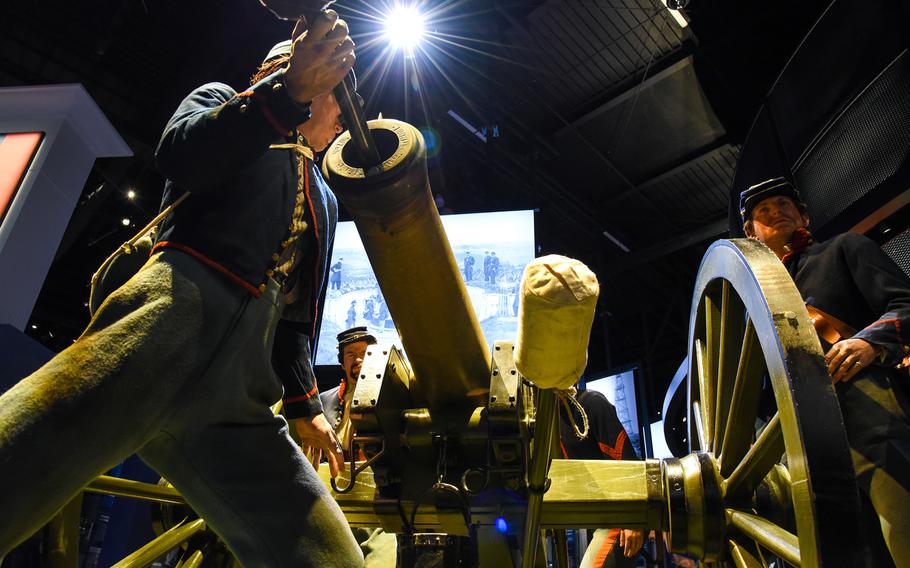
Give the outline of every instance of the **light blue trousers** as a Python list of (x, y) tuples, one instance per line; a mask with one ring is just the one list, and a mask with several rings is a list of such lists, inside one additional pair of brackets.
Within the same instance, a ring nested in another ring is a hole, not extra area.
[(36, 530), (93, 478), (135, 452), (171, 482), (226, 543), (244, 567), (362, 566), (362, 553), (336, 504), (290, 436), (284, 418), (274, 416), (268, 407), (280, 399), (283, 390), (270, 365), (273, 333), (284, 302), (274, 281), (260, 298), (254, 298), (190, 256), (174, 250), (155, 254), (129, 282), (110, 296), (77, 342), (0, 397), (0, 520), (0, 557)]

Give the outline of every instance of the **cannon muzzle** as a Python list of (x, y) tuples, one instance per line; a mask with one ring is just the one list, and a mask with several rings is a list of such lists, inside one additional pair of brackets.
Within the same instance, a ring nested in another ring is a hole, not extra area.
[(353, 218), (394, 321), (415, 377), (411, 390), (415, 397), (424, 399), (436, 422), (448, 422), (447, 416), (458, 416), (484, 402), (489, 386), (490, 354), (432, 197), (427, 174), (425, 142), (419, 131), (411, 125), (396, 120), (380, 119), (368, 123), (382, 160), (378, 166), (365, 168), (348, 131), (341, 135), (327, 152), (323, 166), (325, 177)]

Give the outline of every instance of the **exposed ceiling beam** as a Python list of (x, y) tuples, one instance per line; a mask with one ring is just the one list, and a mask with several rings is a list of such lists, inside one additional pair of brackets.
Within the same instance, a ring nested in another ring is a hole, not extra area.
[[(599, 160), (630, 188), (634, 190), (635, 186), (615, 164), (585, 137), (579, 132), (576, 129), (572, 122), (550, 104), (544, 97), (539, 95), (535, 90), (531, 89), (526, 93), (530, 96), (539, 104), (544, 107), (567, 128), (572, 129), (577, 135), (580, 140), (594, 153), (595, 157)], [(524, 23), (517, 20), (508, 13), (497, 6), (500, 12), (509, 22), (514, 28), (520, 30), (526, 34), (536, 46), (536, 39)]]
[[(531, 189), (540, 197), (546, 206), (558, 211), (576, 227), (599, 237), (605, 237), (604, 231), (615, 232), (609, 225), (592, 214), (590, 206), (580, 200), (556, 179), (543, 170), (537, 169), (525, 162), (523, 156), (518, 156), (506, 149), (495, 144), (484, 144), (462, 127), (454, 128), (454, 121), (440, 123), (440, 126), (453, 133), (464, 141), (468, 149), (483, 153), (489, 164), (499, 167), (521, 186)], [(524, 180), (517, 174), (516, 169), (529, 173)]]
[[(735, 152), (738, 158), (738, 149), (728, 143), (725, 137), (720, 139), (716, 145), (707, 147), (702, 153), (655, 176), (640, 184), (636, 189), (634, 193), (644, 198), (647, 197), (647, 192), (659, 184), (691, 170), (703, 162), (721, 157), (726, 153)], [(629, 197), (632, 192), (623, 192), (609, 198), (604, 205), (604, 209), (608, 209), (619, 207), (621, 203)], [(723, 180), (724, 184), (728, 186), (732, 183), (733, 177), (731, 168), (729, 178)], [(648, 206), (656, 207), (654, 200), (648, 197), (645, 201)]]
[(711, 222), (698, 229), (678, 235), (672, 238), (640, 250), (628, 254), (606, 264), (605, 278), (611, 278), (618, 274), (654, 261), (672, 253), (715, 237), (726, 234), (729, 228), (728, 219), (724, 217)]
[[(563, 123), (563, 127), (557, 132), (557, 136), (569, 134), (589, 150), (595, 158), (613, 172), (624, 185), (627, 191), (634, 191), (639, 195), (643, 203), (663, 222), (669, 225), (676, 225), (675, 219), (668, 218), (664, 211), (653, 202), (650, 197), (641, 193), (640, 188), (622, 172), (609, 155), (605, 153), (580, 132), (580, 127), (589, 121), (610, 110), (631, 102), (634, 109), (634, 101), (642, 91), (687, 65), (691, 65), (692, 48), (696, 38), (688, 27), (680, 39), (682, 43), (673, 51), (653, 60), (654, 53), (645, 68), (629, 75), (626, 79), (604, 93), (600, 103), (595, 106), (593, 110), (581, 116), (559, 112), (534, 90), (529, 90), (529, 96), (535, 96), (539, 99), (538, 104), (542, 106)], [(528, 23), (520, 20), (510, 13), (504, 13), (503, 7), (497, 6), (499, 11), (513, 28), (524, 34), (530, 43), (536, 43), (534, 34), (530, 32)], [(653, 19), (650, 18), (637, 26), (653, 23)], [(609, 49), (618, 39), (617, 38), (602, 49)], [(658, 11), (667, 9), (654, 2)]]
[[(726, 151), (734, 150), (737, 148), (731, 145), (724, 137), (715, 142), (714, 145), (699, 150), (699, 155), (656, 175), (640, 185), (639, 188), (643, 189), (666, 180), (682, 172), (691, 168), (697, 163), (720, 156)], [(732, 183), (732, 175), (727, 181)], [(613, 202), (616, 198), (610, 201)]]
[[(602, 163), (618, 177), (629, 190), (637, 191), (638, 187), (594, 144), (578, 129), (579, 120), (570, 120), (533, 89), (529, 89), (526, 94), (539, 105), (545, 108), (564, 125), (563, 130), (571, 130), (580, 141), (592, 152), (596, 159)], [(650, 64), (643, 70), (641, 79), (637, 81), (637, 87), (630, 88), (623, 93), (619, 102), (623, 102), (630, 96), (640, 93), (643, 86), (650, 84), (648, 76)], [(499, 6), (496, 7), (513, 28), (523, 31), (536, 44), (534, 37), (523, 22), (517, 20)], [(653, 213), (659, 216), (664, 223), (675, 225), (675, 222), (671, 219), (646, 195), (639, 193), (644, 201), (648, 204)], [(676, 53), (682, 60), (671, 64), (671, 68), (675, 70), (677, 65), (684, 64), (688, 61), (687, 54)], [(603, 236), (615, 241), (610, 235), (613, 231), (602, 231)], [(592, 204), (587, 203), (579, 205), (582, 210), (586, 210)], [(657, 74), (657, 78), (663, 78), (665, 74), (665, 69)], [(618, 247), (627, 252), (625, 246), (617, 243)], [(578, 195), (567, 194), (579, 200)]]
[(640, 80), (628, 88), (612, 97), (596, 108), (573, 121), (556, 132), (557, 139), (570, 131), (577, 132), (577, 128), (607, 112), (635, 98), (640, 92), (649, 88), (686, 67), (692, 65), (693, 59), (688, 51), (680, 50), (664, 57), (664, 61), (671, 62), (667, 67)]

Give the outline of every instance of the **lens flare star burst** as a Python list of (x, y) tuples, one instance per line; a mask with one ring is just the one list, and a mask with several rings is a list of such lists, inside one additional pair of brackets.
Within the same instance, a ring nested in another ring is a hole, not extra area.
[[(488, 75), (482, 59), (497, 60), (519, 68), (531, 69), (527, 64), (514, 60), (509, 46), (480, 37), (487, 37), (477, 23), (490, 18), (491, 10), (484, 2), (468, 0), (340, 0), (335, 6), (350, 26), (360, 64), (363, 68), (357, 67), (361, 92), (367, 101), (367, 114), (378, 112), (374, 105), (388, 90), (400, 95), (404, 101), (405, 121), (428, 124), (428, 89), (456, 98), (474, 114), (482, 119), (487, 113), (483, 102), (477, 101), (464, 87), (466, 82), (455, 78), (465, 71), (495, 91), (499, 88), (497, 79)], [(402, 81), (389, 81), (392, 75), (401, 77)], [(408, 116), (416, 110), (419, 116)]]
[(415, 5), (397, 5), (385, 20), (385, 36), (392, 46), (409, 50), (413, 50), (424, 36), (424, 17)]

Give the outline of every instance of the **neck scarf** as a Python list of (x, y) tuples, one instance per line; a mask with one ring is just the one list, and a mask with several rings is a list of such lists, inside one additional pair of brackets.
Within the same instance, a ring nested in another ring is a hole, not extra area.
[(816, 242), (811, 233), (806, 228), (799, 228), (794, 233), (787, 247), (787, 251), (781, 259), (782, 263), (786, 264), (791, 258), (800, 253)]

